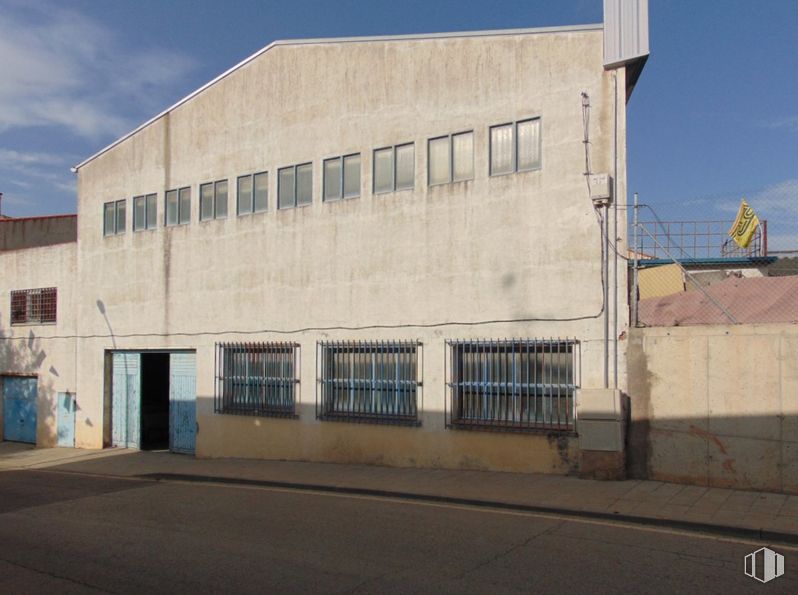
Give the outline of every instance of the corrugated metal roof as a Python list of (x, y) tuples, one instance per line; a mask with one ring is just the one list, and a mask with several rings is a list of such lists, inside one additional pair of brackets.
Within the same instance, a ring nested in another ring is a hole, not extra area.
[(588, 24), (568, 26), (533, 28), (527, 28), (427, 34), (417, 34), (378, 36), (303, 39), (295, 40), (278, 40), (271, 43), (240, 62), (160, 113), (91, 156), (72, 168), (72, 173), (137, 133), (167, 114), (273, 48), (281, 46), (310, 45), (337, 43), (351, 43), (422, 40), (473, 37), (558, 33), (603, 30), (603, 24)]

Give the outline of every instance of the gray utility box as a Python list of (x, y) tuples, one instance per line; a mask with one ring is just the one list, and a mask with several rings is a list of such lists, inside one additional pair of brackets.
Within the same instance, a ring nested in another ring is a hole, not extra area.
[(625, 440), (627, 411), (626, 398), (619, 389), (577, 389), (576, 393), (577, 409), (577, 431), (579, 435), (580, 450), (622, 452), (625, 447)]

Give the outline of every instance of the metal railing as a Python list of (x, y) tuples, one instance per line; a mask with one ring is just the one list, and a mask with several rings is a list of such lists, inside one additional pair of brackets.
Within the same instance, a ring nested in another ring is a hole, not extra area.
[(734, 221), (657, 221), (638, 221), (637, 240), (633, 249), (642, 263), (649, 259), (667, 259), (672, 255), (679, 259), (697, 259), (753, 257), (767, 256), (767, 221), (763, 221), (756, 229), (748, 247), (741, 249), (727, 233)]
[(317, 380), (316, 415), (319, 420), (418, 425), (418, 394), (421, 383), (419, 376), (419, 354), (421, 343), (417, 341), (372, 342), (356, 341), (323, 341), (317, 343)]
[(299, 382), (298, 376), (299, 364), (299, 345), (295, 343), (281, 342), (268, 342), (264, 343), (216, 343), (214, 408), (216, 413), (278, 417), (295, 417), (296, 386)]
[(57, 318), (57, 290), (54, 286), (49, 288), (41, 288), (11, 291), (11, 314), (10, 321), (12, 325), (19, 324), (40, 324), (55, 323)]
[(552, 339), (447, 340), (446, 359), (448, 396), (446, 423), (449, 428), (516, 431), (537, 430), (573, 431), (574, 427), (575, 409), (574, 391), (579, 385), (580, 343), (573, 339)]

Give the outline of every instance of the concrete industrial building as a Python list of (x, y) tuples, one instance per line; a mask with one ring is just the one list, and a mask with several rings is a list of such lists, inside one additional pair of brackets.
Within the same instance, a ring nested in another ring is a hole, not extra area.
[(586, 185), (586, 172), (608, 172), (616, 196), (626, 195), (626, 103), (648, 52), (644, 39), (630, 58), (607, 38), (622, 24), (450, 34), (275, 42), (77, 166), (78, 218), (76, 242), (0, 251), (1, 357), (6, 440), (27, 397), (34, 397), (35, 441), (40, 445), (166, 447), (204, 457), (244, 457), (613, 475), (624, 447), (620, 392), (626, 386), (625, 343), (611, 340), (627, 331), (626, 268), (602, 253), (624, 253), (626, 223), (624, 210), (594, 205), (601, 176)]

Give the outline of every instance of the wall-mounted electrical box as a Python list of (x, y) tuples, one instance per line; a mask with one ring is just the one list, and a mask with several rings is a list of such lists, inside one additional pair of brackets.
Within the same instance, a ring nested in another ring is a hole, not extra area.
[(589, 174), (590, 196), (595, 206), (604, 206), (612, 203), (613, 193), (613, 179), (609, 174), (604, 173)]

